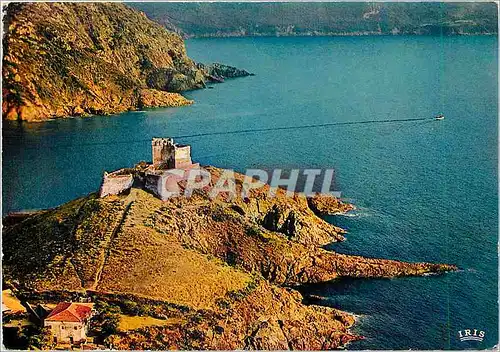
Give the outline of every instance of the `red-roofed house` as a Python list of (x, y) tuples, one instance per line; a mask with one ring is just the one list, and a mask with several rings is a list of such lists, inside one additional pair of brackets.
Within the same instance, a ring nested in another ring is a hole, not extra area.
[(44, 320), (44, 326), (50, 328), (56, 343), (66, 343), (75, 344), (80, 343), (86, 340), (86, 335), (88, 331), (88, 323), (93, 313), (93, 303), (80, 303), (60, 302)]

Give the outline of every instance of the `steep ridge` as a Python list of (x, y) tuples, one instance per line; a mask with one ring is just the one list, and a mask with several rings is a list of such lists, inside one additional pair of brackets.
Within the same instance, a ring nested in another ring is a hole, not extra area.
[(6, 7), (4, 23), (3, 92), (3, 118), (11, 120), (42, 121), (51, 118), (97, 114), (110, 114), (138, 108), (164, 106), (169, 107), (187, 105), (193, 103), (178, 93), (185, 90), (203, 88), (212, 76), (204, 69), (199, 67), (187, 56), (184, 43), (180, 36), (151, 21), (138, 11), (118, 3), (11, 3)]

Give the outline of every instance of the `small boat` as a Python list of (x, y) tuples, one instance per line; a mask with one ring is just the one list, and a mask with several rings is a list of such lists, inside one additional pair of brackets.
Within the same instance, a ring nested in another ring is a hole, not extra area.
[(439, 114), (435, 116), (435, 119), (438, 120), (443, 120), (444, 119), (444, 115), (443, 114)]

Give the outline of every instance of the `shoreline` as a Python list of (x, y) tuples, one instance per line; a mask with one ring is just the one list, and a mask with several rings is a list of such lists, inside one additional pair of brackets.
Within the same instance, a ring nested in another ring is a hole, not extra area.
[[(191, 35), (182, 36), (184, 40), (198, 39), (209, 39), (214, 38), (218, 39), (223, 38), (293, 38), (299, 37), (300, 38), (304, 37), (311, 38), (319, 37), (320, 38), (324, 37), (328, 38), (333, 37), (441, 37), (437, 34), (424, 34), (410, 33), (394, 34), (388, 33), (366, 32), (362, 32), (358, 33), (335, 33), (313, 34), (244, 34), (246, 35), (238, 34), (223, 34)], [(498, 33), (466, 33), (445, 35), (445, 37), (485, 37), (498, 36)]]

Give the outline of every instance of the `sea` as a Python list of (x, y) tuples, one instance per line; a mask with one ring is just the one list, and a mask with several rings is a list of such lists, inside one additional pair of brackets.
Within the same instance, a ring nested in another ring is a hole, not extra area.
[[(366, 338), (348, 345), (349, 349), (481, 349), (494, 347), (498, 342), (498, 43), (496, 36), (363, 36), (359, 37), (278, 37), (191, 39), (186, 41), (188, 55), (198, 62), (219, 62), (248, 70), (256, 76), (227, 80), (208, 89), (185, 92), (185, 96), (196, 101), (191, 106), (130, 112), (109, 116), (64, 119), (38, 123), (3, 123), (2, 212), (53, 207), (98, 189), (103, 172), (151, 159), (150, 140), (153, 136), (172, 137), (191, 146), (195, 162), (243, 171), (249, 168), (334, 168), (336, 187), (345, 200), (355, 205), (357, 210), (344, 215), (328, 216), (326, 220), (347, 230), (346, 241), (327, 245), (327, 249), (343, 253), (411, 261), (423, 261), (456, 264), (459, 271), (438, 276), (386, 279), (346, 279), (302, 287), (301, 292), (323, 297), (324, 304), (353, 313), (358, 319), (352, 331)], [(484, 341), (460, 341), (465, 329), (484, 333)], [(322, 125), (317, 127), (290, 129), (273, 129), (307, 125)], [(260, 129), (260, 131), (230, 134), (221, 132)], [(439, 113), (445, 114), (445, 120), (437, 121), (433, 117)], [(416, 121), (382, 122), (408, 119)]]

